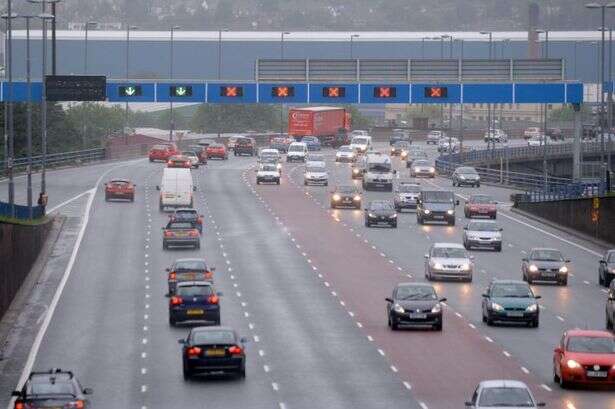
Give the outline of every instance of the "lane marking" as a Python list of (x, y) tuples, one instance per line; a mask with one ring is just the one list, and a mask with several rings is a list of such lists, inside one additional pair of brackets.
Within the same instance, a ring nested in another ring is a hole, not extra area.
[(529, 374), (530, 372), (528, 369), (523, 366), (521, 366), (521, 370), (526, 374)]
[(397, 373), (398, 371), (398, 370), (395, 366), (391, 365), (390, 367), (393, 372)]
[(406, 388), (406, 389), (411, 390), (412, 388), (410, 383), (406, 381), (404, 381), (403, 384)]
[(381, 349), (378, 349), (378, 353), (383, 356), (385, 356), (385, 352)]
[(423, 402), (419, 402), (419, 406), (420, 405), (422, 409), (428, 409), (428, 406)]
[(493, 339), (488, 336), (483, 337), (489, 342), (492, 343), (494, 342)]
[(551, 392), (552, 390), (549, 386), (545, 384), (541, 384), (541, 387), (545, 390)]

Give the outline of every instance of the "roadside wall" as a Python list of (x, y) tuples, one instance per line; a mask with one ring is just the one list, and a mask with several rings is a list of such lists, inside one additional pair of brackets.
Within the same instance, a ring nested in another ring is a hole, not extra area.
[(39, 225), (31, 226), (12, 224), (0, 222), (0, 319), (2, 318), (36, 260), (44, 244), (52, 224), (52, 218)]
[(615, 244), (615, 197), (601, 197), (598, 212), (599, 217), (598, 222), (592, 222), (592, 209), (593, 203), (592, 198), (574, 199), (533, 203), (527, 202), (521, 202), (517, 203), (517, 207), (522, 210), (558, 224), (568, 227), (602, 240)]

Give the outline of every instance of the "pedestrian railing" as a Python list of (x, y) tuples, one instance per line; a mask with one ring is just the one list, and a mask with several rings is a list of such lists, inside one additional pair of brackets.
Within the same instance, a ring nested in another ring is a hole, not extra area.
[[(101, 160), (105, 158), (105, 148), (93, 148), (95, 149), (90, 149), (75, 151), (46, 154), (46, 165), (51, 167), (64, 164), (86, 162), (96, 160)], [(27, 157), (20, 157), (13, 160), (12, 164), (13, 168), (23, 169), (27, 167), (29, 161)], [(43, 155), (37, 155), (32, 157), (32, 165), (38, 167), (42, 165), (43, 161)], [(0, 172), (6, 173), (9, 164), (5, 161), (0, 161)]]

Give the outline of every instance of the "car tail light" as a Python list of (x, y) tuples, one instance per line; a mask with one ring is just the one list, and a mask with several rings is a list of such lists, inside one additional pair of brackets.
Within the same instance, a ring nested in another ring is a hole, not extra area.
[(205, 274), (205, 278), (209, 278), (208, 279), (213, 277), (213, 272), (209, 271), (206, 271)]
[(199, 236), (199, 234), (198, 230), (194, 229), (189, 232), (189, 234), (191, 237), (195, 237)]
[(164, 236), (167, 237), (173, 237), (174, 233), (170, 231), (167, 230), (164, 232)]
[(15, 404), (14, 409), (25, 409), (25, 407), (24, 403), (20, 402), (15, 402)]
[(172, 165), (173, 163), (173, 161), (169, 160), (167, 163), (167, 165)]
[(182, 298), (177, 296), (173, 296), (171, 299), (171, 304), (174, 305), (179, 305), (183, 303), (183, 299)]
[(219, 297), (216, 295), (210, 295), (208, 298), (208, 302), (211, 304), (218, 304), (219, 300)]
[(191, 347), (186, 350), (188, 357), (198, 357), (201, 353), (202, 352), (201, 348), (197, 347)]
[(81, 409), (85, 408), (85, 404), (83, 400), (76, 400), (75, 402), (71, 402), (69, 405), (70, 408), (74, 408)]
[(176, 280), (176, 272), (170, 272), (169, 275), (169, 280)]
[(243, 353), (243, 349), (241, 347), (237, 346), (231, 346), (228, 350), (231, 355), (240, 355)]
[(200, 224), (204, 223), (203, 222), (203, 218), (202, 217), (198, 217), (197, 219), (197, 223)]

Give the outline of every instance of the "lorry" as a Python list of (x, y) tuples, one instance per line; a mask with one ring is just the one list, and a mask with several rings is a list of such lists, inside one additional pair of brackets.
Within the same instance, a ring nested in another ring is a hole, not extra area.
[(351, 114), (346, 109), (338, 107), (318, 106), (319, 107), (291, 108), (288, 115), (288, 134), (298, 141), (305, 136), (314, 136), (318, 138), (322, 145), (337, 147), (350, 143), (348, 133), (350, 130)]

